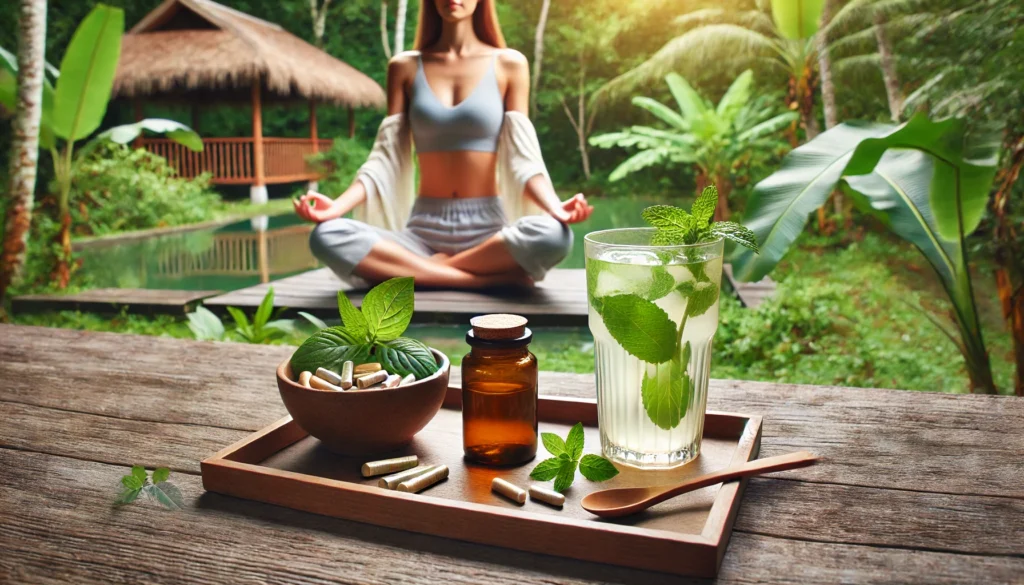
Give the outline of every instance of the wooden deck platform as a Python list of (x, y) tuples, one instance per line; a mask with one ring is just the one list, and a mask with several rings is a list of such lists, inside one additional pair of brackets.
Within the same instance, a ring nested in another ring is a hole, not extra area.
[[(475, 291), (437, 290), (416, 290), (414, 318), (415, 322), (438, 323), (465, 323), (470, 317), (482, 314), (503, 312), (525, 315), (533, 325), (554, 326), (587, 326), (586, 276), (583, 269), (554, 270), (534, 289)], [(226, 312), (225, 307), (232, 306), (247, 310), (254, 310), (264, 297), (268, 288), (272, 286), (275, 292), (275, 306), (288, 308), (288, 312), (304, 311), (322, 317), (337, 318), (337, 294), (338, 290), (353, 291), (347, 295), (356, 306), (360, 306), (365, 290), (355, 290), (352, 284), (341, 281), (327, 267), (298, 275), (216, 296), (204, 301), (204, 306), (216, 312)]]
[(222, 291), (184, 291), (180, 290), (99, 288), (72, 294), (34, 294), (17, 296), (12, 299), (12, 313), (21, 313), (72, 310), (104, 314), (117, 313), (126, 307), (129, 312), (140, 314), (161, 314), (182, 315), (188, 312), (203, 299), (219, 294)]
[[(534, 289), (477, 291), (433, 290), (417, 290), (414, 321), (430, 323), (465, 323), (471, 316), (498, 312), (519, 314), (528, 317), (532, 324), (540, 326), (587, 326), (588, 311), (586, 295), (586, 278), (584, 269), (555, 269)], [(256, 310), (270, 286), (274, 286), (276, 306), (288, 308), (290, 312), (303, 311), (322, 317), (337, 317), (337, 290), (353, 291), (348, 296), (359, 307), (364, 292), (341, 280), (328, 269), (324, 268), (272, 282), (238, 290), (204, 300), (204, 306), (226, 314), (225, 307), (232, 306), (247, 310)], [(726, 290), (732, 290), (746, 307), (756, 307), (775, 291), (775, 283), (767, 278), (757, 283), (738, 282), (732, 277), (731, 266), (726, 265)]]

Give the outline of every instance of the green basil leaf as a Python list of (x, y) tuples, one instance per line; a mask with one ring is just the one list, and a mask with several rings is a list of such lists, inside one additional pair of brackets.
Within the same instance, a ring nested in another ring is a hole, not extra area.
[(599, 482), (608, 480), (617, 475), (619, 471), (612, 463), (602, 457), (592, 454), (584, 455), (579, 464), (579, 469), (582, 475), (590, 481)]
[(362, 313), (350, 301), (343, 291), (339, 291), (337, 295), (338, 306), (342, 324), (352, 335), (355, 338), (361, 341), (369, 341), (368, 336), (368, 327), (366, 319)]
[(712, 282), (685, 281), (676, 288), (687, 301), (686, 311), (687, 317), (694, 317), (702, 315), (708, 311), (719, 298), (719, 286)]
[(660, 428), (667, 430), (676, 428), (684, 416), (688, 407), (691, 384), (690, 379), (683, 365), (677, 360), (673, 360), (671, 364), (661, 364), (656, 367), (656, 373), (653, 378), (645, 372), (641, 386), (641, 395), (643, 404), (650, 420)]
[(605, 324), (613, 338), (630, 354), (648, 363), (662, 363), (672, 358), (676, 350), (676, 327), (663, 310), (652, 302), (632, 294), (622, 294), (604, 298), (601, 313)]
[(176, 486), (168, 482), (162, 482), (157, 484), (146, 486), (144, 489), (147, 495), (168, 509), (173, 510), (179, 510), (184, 508), (184, 503), (180, 492)]
[(412, 373), (419, 380), (429, 376), (436, 372), (440, 367), (429, 348), (420, 341), (409, 338), (400, 337), (385, 342), (376, 346), (376, 359), (388, 372), (405, 376)]
[(530, 474), (530, 478), (540, 481), (549, 481), (555, 478), (562, 466), (563, 461), (557, 458), (549, 458), (537, 464)]
[(553, 489), (558, 492), (562, 492), (569, 488), (575, 479), (575, 474), (577, 465), (577, 461), (572, 461), (562, 460), (560, 468), (555, 478)]
[(115, 505), (125, 505), (134, 502), (138, 497), (142, 490), (141, 486), (140, 488), (124, 489), (119, 495), (115, 501)]
[(131, 475), (138, 479), (141, 483), (145, 484), (147, 480), (147, 473), (144, 467), (140, 465), (134, 465), (131, 469)]
[(572, 461), (578, 461), (583, 451), (585, 436), (582, 423), (577, 423), (570, 429), (565, 442), (565, 451)]
[(120, 481), (126, 490), (137, 490), (142, 488), (145, 484), (145, 479), (141, 480), (134, 475), (129, 474), (122, 477)]
[(155, 484), (167, 481), (170, 474), (170, 470), (165, 467), (155, 469), (152, 475), (152, 482)]
[(407, 328), (413, 315), (414, 303), (413, 288), (415, 280), (411, 277), (396, 277), (388, 280), (373, 288), (364, 298), (362, 304), (362, 313), (366, 320), (370, 339), (377, 341), (388, 341), (399, 337)]
[(566, 444), (559, 436), (553, 433), (546, 432), (541, 434), (542, 442), (546, 450), (553, 456), (557, 457), (566, 451)]
[(305, 371), (315, 372), (319, 366), (339, 373), (345, 361), (352, 361), (356, 364), (370, 362), (371, 346), (354, 338), (344, 327), (332, 327), (317, 332), (310, 336), (296, 351), (292, 356), (291, 363), (293, 374), (297, 376), (300, 372)]

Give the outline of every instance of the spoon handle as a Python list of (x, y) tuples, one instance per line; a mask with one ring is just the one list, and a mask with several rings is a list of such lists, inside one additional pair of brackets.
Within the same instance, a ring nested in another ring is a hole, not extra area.
[(653, 496), (644, 502), (645, 508), (681, 494), (705, 487), (739, 478), (779, 471), (783, 471), (812, 465), (819, 459), (814, 454), (804, 451), (750, 461), (746, 463), (707, 474), (670, 487), (659, 494)]

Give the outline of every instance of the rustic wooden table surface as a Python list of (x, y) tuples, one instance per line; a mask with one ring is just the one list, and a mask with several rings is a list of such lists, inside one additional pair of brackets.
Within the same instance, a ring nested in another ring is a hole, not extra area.
[[(459, 542), (312, 515), (203, 492), (198, 461), (285, 414), (273, 377), (274, 366), (288, 356), (291, 348), (214, 343), (0, 325), (0, 582), (300, 583), (679, 583), (673, 577)], [(1024, 583), (1024, 400), (1010, 397), (956, 396), (912, 392), (713, 381), (708, 408), (765, 415), (762, 457), (805, 448), (828, 458), (825, 464), (749, 482), (718, 581), (722, 583)], [(166, 512), (147, 501), (114, 510), (119, 478), (133, 464), (170, 467), (188, 505), (182, 512)], [(590, 375), (542, 374), (542, 393), (581, 396), (594, 394)]]

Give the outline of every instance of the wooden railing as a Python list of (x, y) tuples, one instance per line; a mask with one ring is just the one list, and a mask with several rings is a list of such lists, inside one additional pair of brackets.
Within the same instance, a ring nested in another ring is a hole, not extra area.
[[(145, 138), (140, 141), (142, 147), (166, 159), (181, 177), (193, 178), (203, 173), (210, 173), (213, 177), (212, 182), (216, 184), (255, 184), (254, 151), (254, 142), (252, 138), (205, 138), (203, 152), (194, 152), (172, 140), (166, 139)], [(321, 176), (307, 163), (307, 157), (313, 153), (313, 141), (308, 138), (263, 138), (265, 182), (269, 184), (317, 180)], [(332, 140), (321, 139), (316, 142), (320, 152), (330, 149)]]
[(308, 244), (308, 238), (313, 225), (299, 225), (261, 232), (226, 232), (214, 234), (211, 246), (199, 253), (177, 246), (164, 247), (160, 250), (154, 273), (162, 277), (217, 276), (246, 276), (259, 275), (262, 282), (267, 282), (270, 276), (290, 273), (318, 267), (318, 263), (311, 253)]

